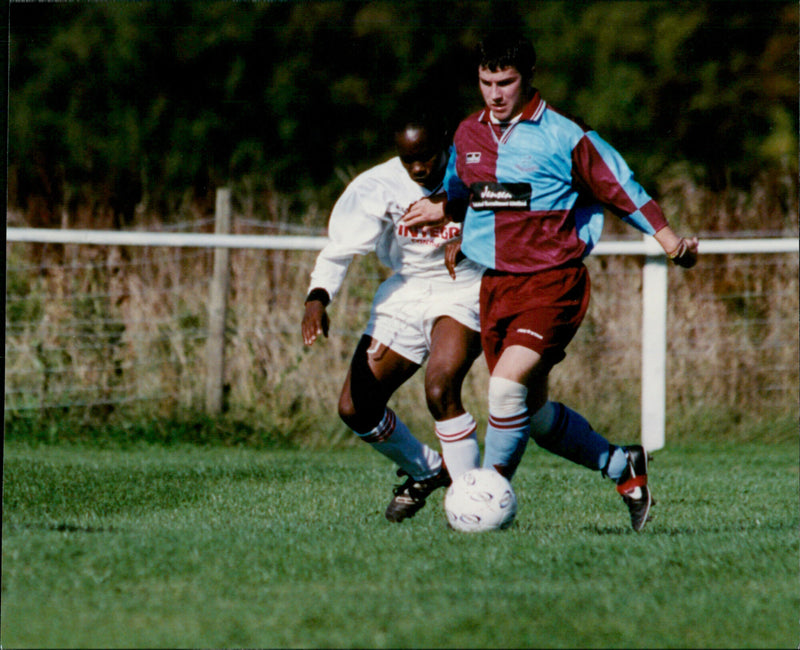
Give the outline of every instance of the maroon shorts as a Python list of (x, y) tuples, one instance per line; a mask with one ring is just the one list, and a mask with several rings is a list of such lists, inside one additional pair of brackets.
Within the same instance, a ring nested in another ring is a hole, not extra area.
[(492, 372), (504, 349), (512, 345), (520, 345), (535, 351), (553, 365), (563, 360), (566, 355), (564, 350), (575, 334), (585, 315), (590, 299), (590, 282), (587, 269), (583, 264), (579, 266), (555, 269), (532, 274), (513, 274), (487, 270), (482, 279), (480, 295), (480, 312), (482, 345), (490, 372)]

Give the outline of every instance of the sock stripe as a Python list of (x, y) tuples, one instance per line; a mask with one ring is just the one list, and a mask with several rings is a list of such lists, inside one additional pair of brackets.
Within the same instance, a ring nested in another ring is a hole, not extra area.
[(521, 412), (512, 416), (502, 417), (495, 416), (490, 413), (488, 418), (489, 426), (499, 430), (506, 430), (515, 429), (525, 425), (530, 420), (528, 410)]
[(360, 439), (368, 443), (373, 443), (384, 442), (389, 439), (394, 432), (396, 425), (396, 415), (391, 409), (387, 408), (381, 422), (373, 429), (363, 434), (357, 433)]
[(452, 433), (443, 433), (438, 426), (435, 429), (437, 437), (443, 442), (454, 442), (466, 438), (475, 433), (477, 429), (477, 424), (473, 423), (471, 426), (465, 429)]

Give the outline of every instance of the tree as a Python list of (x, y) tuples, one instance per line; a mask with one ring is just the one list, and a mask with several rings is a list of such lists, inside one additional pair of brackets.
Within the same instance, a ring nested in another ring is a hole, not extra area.
[(470, 57), (483, 31), (522, 25), (540, 53), (535, 80), (546, 100), (583, 118), (623, 152), (646, 185), (678, 164), (701, 170), (701, 178), (715, 187), (747, 183), (761, 169), (797, 170), (797, 91), (798, 7), (788, 2), (591, 1), (493, 2), (472, 0), (320, 1), (313, 2), (266, 2), (11, 3), (10, 10), (9, 146), (10, 202), (24, 206), (30, 197), (43, 197), (52, 212), (61, 204), (106, 206), (117, 224), (128, 222), (142, 205), (167, 217), (188, 197), (203, 199), (219, 184), (251, 179), (293, 196), (312, 195), (331, 202), (350, 174), (392, 153), (390, 118), (402, 97), (420, 93), (445, 110), (453, 123), (481, 105)]

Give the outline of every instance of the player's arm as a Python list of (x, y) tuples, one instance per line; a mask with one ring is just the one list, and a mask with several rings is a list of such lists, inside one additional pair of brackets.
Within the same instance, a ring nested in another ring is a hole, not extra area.
[(446, 213), (447, 199), (446, 195), (444, 193), (429, 197), (424, 197), (412, 203), (401, 218), (401, 222), (410, 227), (416, 226), (421, 227), (424, 233), (430, 228), (441, 226), (446, 224), (449, 220)]
[(386, 214), (386, 197), (382, 185), (363, 175), (349, 184), (334, 206), (329, 222), (328, 242), (318, 255), (310, 280), (301, 327), (304, 345), (311, 345), (321, 335), (328, 337), (329, 319), (326, 308), (335, 297), (342, 285), (352, 259), (357, 255), (363, 255), (376, 250), (377, 244), (386, 229), (392, 226), (391, 220)]
[(330, 301), (330, 297), (327, 291), (322, 288), (314, 288), (309, 293), (305, 301), (305, 310), (301, 325), (303, 340), (306, 346), (313, 344), (320, 334), (324, 335), (327, 339), (329, 328), (329, 319), (326, 308)]
[(461, 244), (462, 238), (458, 237), (450, 240), (445, 246), (445, 265), (451, 278), (454, 280), (456, 279), (456, 267), (461, 260), (466, 259), (466, 257), (461, 250)]
[(448, 200), (444, 193), (433, 197), (426, 197), (418, 200), (410, 206), (401, 219), (403, 223), (410, 227), (415, 226), (421, 226), (424, 233), (427, 229), (444, 225), (450, 222), (463, 222), (468, 204), (468, 200), (460, 199), (454, 199)]
[(464, 221), (469, 201), (469, 191), (457, 175), (456, 162), (457, 155), (454, 146), (449, 156), (448, 162), (443, 181), (444, 192), (433, 196), (420, 199), (410, 206), (401, 220), (407, 226), (421, 226), (424, 230), (443, 225), (451, 221), (460, 223)]
[(610, 145), (592, 131), (582, 137), (572, 152), (573, 181), (576, 186), (587, 191), (625, 221), (645, 234), (653, 235), (673, 263), (684, 268), (691, 268), (697, 262), (698, 241), (696, 237), (688, 239), (678, 236), (668, 224), (660, 207), (634, 178), (630, 169), (620, 154)]

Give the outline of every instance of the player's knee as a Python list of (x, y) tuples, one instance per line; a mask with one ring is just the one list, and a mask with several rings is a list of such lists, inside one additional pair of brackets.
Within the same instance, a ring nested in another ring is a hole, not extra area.
[[(349, 394), (341, 394), (338, 406), (338, 414), (340, 418), (347, 426), (355, 431), (360, 432), (364, 427), (364, 414), (360, 412), (355, 403)], [(367, 427), (367, 430), (371, 427)]]
[(446, 410), (446, 404), (448, 392), (447, 388), (440, 384), (435, 384), (431, 385), (426, 385), (426, 401), (428, 409), (434, 419), (442, 419), (443, 414)]
[(445, 419), (455, 409), (460, 408), (460, 403), (458, 399), (459, 388), (453, 386), (452, 383), (443, 379), (434, 379), (425, 381), (425, 390), (427, 406), (429, 411), (435, 420)]
[(373, 401), (367, 406), (363, 404), (359, 407), (349, 394), (344, 393), (340, 397), (338, 408), (338, 414), (341, 420), (351, 429), (357, 433), (365, 433), (377, 426), (383, 416), (386, 405), (378, 400)]
[(527, 410), (526, 399), (527, 401), (528, 390), (525, 385), (519, 383), (502, 377), (491, 377), (489, 383), (488, 400), (489, 412), (496, 416), (502, 417), (515, 415)]
[(339, 400), (338, 407), (338, 415), (347, 425), (352, 427), (351, 422), (355, 420), (357, 413), (353, 402), (348, 395), (342, 395)]

